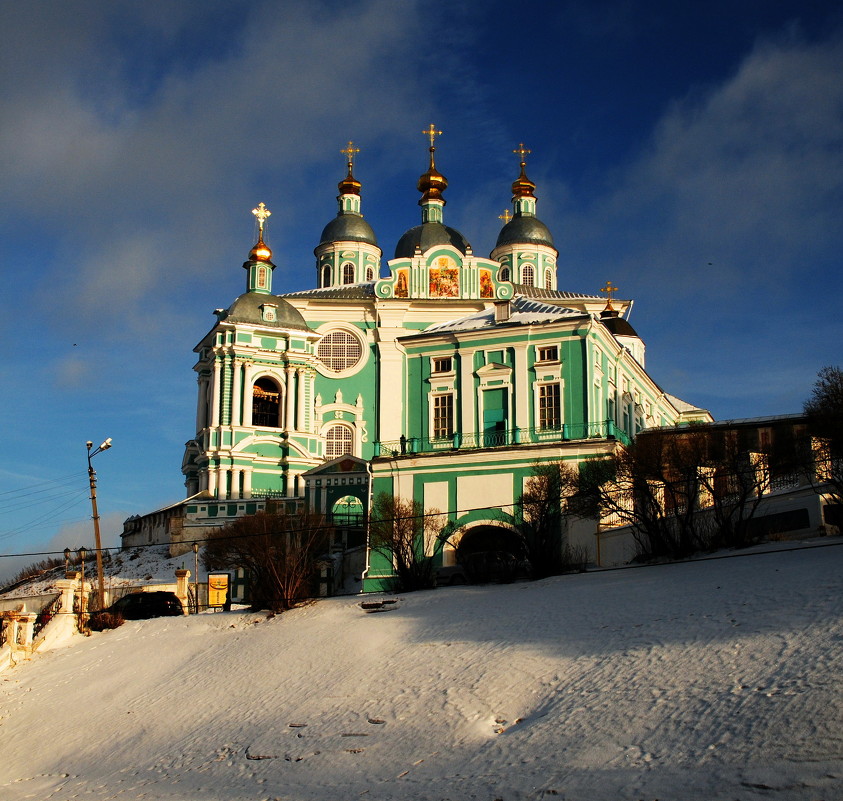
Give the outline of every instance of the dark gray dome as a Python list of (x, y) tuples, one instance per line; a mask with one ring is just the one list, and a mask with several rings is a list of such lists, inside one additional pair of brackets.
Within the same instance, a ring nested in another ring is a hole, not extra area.
[(415, 251), (416, 246), (420, 247), (421, 252), (425, 252), (431, 248), (440, 245), (451, 245), (464, 254), (470, 249), (470, 245), (460, 232), (439, 222), (428, 222), (412, 228), (403, 234), (396, 246), (394, 258), (412, 257)]
[(497, 239), (496, 248), (503, 245), (528, 243), (546, 245), (552, 247), (554, 246), (552, 235), (546, 225), (537, 218), (532, 216), (516, 215), (502, 228)]
[(354, 241), (363, 242), (377, 246), (376, 236), (372, 228), (361, 215), (353, 213), (341, 213), (324, 227), (320, 240), (320, 244), (343, 241)]
[[(227, 322), (251, 324), (274, 328), (289, 328), (303, 330), (310, 330), (302, 315), (287, 301), (280, 297), (275, 295), (256, 292), (248, 292), (239, 296), (229, 308), (223, 319)], [(264, 320), (261, 308), (265, 304), (271, 304), (276, 306), (276, 320), (272, 322)]]
[(608, 316), (605, 311), (601, 317), (601, 321), (606, 328), (615, 336), (625, 336), (638, 337), (637, 333), (628, 321), (620, 317), (615, 312), (615, 316)]

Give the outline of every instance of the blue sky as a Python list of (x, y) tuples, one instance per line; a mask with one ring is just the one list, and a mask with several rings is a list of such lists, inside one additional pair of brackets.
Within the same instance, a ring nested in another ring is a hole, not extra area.
[(592, 294), (610, 278), (634, 304), (631, 321), (647, 343), (649, 371), (666, 390), (711, 410), (717, 419), (798, 412), (820, 367), (840, 363), (843, 220), (843, 16), (834, 2), (748, 0), (699, 4), (610, 0), (532, 3), (369, 0), (261, 2), (70, 2), (0, 3), (0, 234), (3, 429), (0, 451), (0, 554), (72, 548), (92, 540), (84, 442), (113, 437), (114, 448), (96, 459), (105, 541), (116, 544), (123, 519), (184, 497), (180, 467), (184, 443), (193, 433), (196, 398), (192, 348), (213, 323), (212, 309), (228, 305), (244, 288), (243, 262), (256, 236), (251, 210), (261, 200), (273, 211), (266, 237), (274, 252), (276, 292), (312, 287), (316, 279), (312, 250), (335, 211), (336, 184), (344, 172), (340, 150), (349, 139), (361, 148), (355, 172), (363, 184), (363, 210), (388, 258), (402, 232), (419, 222), (415, 181), (426, 166), (425, 129), (432, 121), (441, 131), (436, 164), (448, 179), (446, 222), (462, 231), (479, 254), (491, 251), (517, 170), (513, 149), (520, 141), (532, 149), (527, 172), (537, 185), (538, 214), (553, 232), (559, 252), (559, 288)]

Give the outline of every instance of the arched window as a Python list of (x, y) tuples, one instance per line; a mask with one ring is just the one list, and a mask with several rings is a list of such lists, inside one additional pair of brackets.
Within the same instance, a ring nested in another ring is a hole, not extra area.
[(526, 264), (522, 266), (522, 284), (528, 286), (534, 286), (534, 269), (532, 265)]
[(510, 281), (510, 269), (507, 265), (501, 268), (500, 275), (500, 281)]
[(545, 273), (545, 289), (552, 290), (552, 269), (547, 269)]
[(362, 356), (362, 346), (359, 340), (353, 335), (344, 331), (334, 331), (324, 335), (317, 348), (317, 356), (327, 369), (333, 372), (341, 372), (355, 366), (360, 360)]
[(346, 495), (335, 502), (331, 510), (332, 522), (339, 526), (360, 525), (363, 523), (364, 511), (363, 505), (360, 499), (350, 495)]
[(252, 411), (252, 427), (280, 427), (281, 392), (274, 380), (265, 377), (257, 380), (252, 389), (253, 396)]
[(325, 265), (322, 269), (322, 275), (321, 286), (324, 287), (330, 286), (331, 280), (331, 269), (329, 265)]
[(354, 283), (354, 265), (349, 263), (343, 264), (343, 284), (350, 284)]
[(374, 278), (374, 271), (372, 267), (368, 267), (366, 271), (366, 280), (371, 282)]
[(340, 425), (334, 425), (327, 430), (326, 435), (326, 458), (331, 459), (352, 453), (353, 447), (353, 438), (351, 430), (348, 427)]

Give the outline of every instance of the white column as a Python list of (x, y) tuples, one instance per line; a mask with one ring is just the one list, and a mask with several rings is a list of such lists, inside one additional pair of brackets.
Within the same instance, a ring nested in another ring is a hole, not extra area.
[(215, 357), (213, 367), (213, 374), (210, 387), (211, 395), (211, 412), (210, 427), (218, 427), (220, 424), (220, 413), (221, 361)]
[(252, 497), (251, 485), (252, 475), (252, 470), (246, 467), (243, 471), (243, 497), (248, 499)]
[(379, 393), (379, 440), (384, 441), (397, 441), (402, 434), (407, 434), (403, 404), (404, 390), (403, 367), (403, 357), (394, 342), (386, 341), (379, 344), (381, 371)]
[(285, 415), (283, 428), (288, 431), (294, 428), (294, 408), (295, 396), (294, 392), (295, 388), (295, 368), (289, 364), (286, 368), (286, 378)]
[(217, 471), (209, 466), (205, 474), (205, 480), (207, 485), (207, 489), (210, 495), (214, 498), (217, 494)]
[(244, 379), (243, 383), (245, 390), (243, 401), (243, 410), (241, 420), (241, 425), (252, 426), (253, 397), (252, 384), (252, 375), (253, 369), (251, 363), (247, 362), (244, 365)]
[(232, 356), (232, 362), (233, 374), (232, 389), (231, 412), (231, 426), (242, 426), (242, 366), (236, 356)]
[(515, 411), (514, 420), (515, 426), (521, 429), (526, 429), (530, 427), (530, 402), (531, 384), (528, 380), (527, 359), (527, 352), (529, 345), (525, 344), (515, 345), (514, 356), (514, 369), (513, 384), (515, 388)]
[(306, 403), (306, 394), (305, 373), (304, 369), (300, 368), (297, 371), (297, 389), (296, 430), (301, 431), (306, 431), (305, 413)]
[(476, 432), (474, 377), (473, 373), (474, 351), (464, 351), (460, 350), (460, 375), (459, 394), (461, 415), (460, 433), (470, 435)]
[(206, 410), (207, 409), (206, 402), (207, 382), (205, 378), (201, 376), (197, 376), (197, 384), (198, 388), (197, 393), (196, 424), (196, 432), (202, 430), (205, 426), (205, 419), (207, 415)]

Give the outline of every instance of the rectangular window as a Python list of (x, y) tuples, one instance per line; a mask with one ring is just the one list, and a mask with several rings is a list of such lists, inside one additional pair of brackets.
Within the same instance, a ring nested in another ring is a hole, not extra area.
[(555, 429), (561, 427), (561, 402), (560, 385), (557, 383), (543, 384), (539, 386), (539, 429)]
[(449, 437), (453, 435), (453, 395), (436, 395), (433, 399), (433, 438)]
[(432, 360), (433, 364), (433, 372), (436, 373), (450, 372), (452, 369), (452, 361), (451, 357), (445, 357), (441, 358), (435, 358)]
[(558, 361), (558, 346), (539, 346), (537, 349), (537, 358), (539, 362), (554, 362)]

